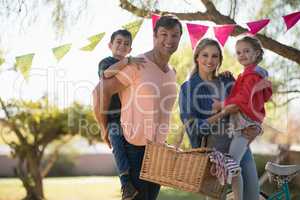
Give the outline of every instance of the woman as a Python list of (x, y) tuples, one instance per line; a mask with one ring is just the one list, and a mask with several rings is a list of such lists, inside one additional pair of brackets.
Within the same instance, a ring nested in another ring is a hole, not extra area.
[[(182, 122), (186, 125), (186, 129), (193, 149), (201, 146), (201, 142), (206, 134), (206, 145), (224, 153), (228, 151), (231, 139), (225, 134), (225, 130), (228, 125), (228, 117), (214, 122), (210, 118), (215, 112), (213, 108), (214, 99), (221, 101), (228, 95), (234, 81), (233, 77), (217, 76), (217, 72), (222, 63), (223, 58), (221, 49), (218, 43), (214, 40), (206, 38), (199, 42), (195, 49), (193, 58), (195, 67), (192, 71), (191, 75), (187, 81), (182, 84), (180, 92), (179, 105), (180, 103), (180, 115)], [(258, 200), (259, 190), (257, 173), (255, 163), (250, 149), (248, 148), (240, 163), (242, 170), (242, 174), (244, 183), (243, 200)], [(249, 132), (253, 132), (253, 129), (249, 128), (242, 133), (251, 140), (254, 134), (249, 134)]]

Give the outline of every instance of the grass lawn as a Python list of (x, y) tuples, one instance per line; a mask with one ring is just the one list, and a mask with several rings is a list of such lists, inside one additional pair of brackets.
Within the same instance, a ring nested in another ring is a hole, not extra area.
[[(95, 177), (81, 177), (59, 178), (46, 178), (44, 181), (44, 185), (45, 195), (48, 200), (121, 200), (120, 196), (119, 181), (117, 177)], [(13, 178), (0, 178), (0, 200), (21, 200), (25, 195), (25, 191), (22, 186), (22, 182), (17, 179)], [(162, 188), (159, 196), (158, 200), (199, 200), (203, 199), (199, 195), (180, 191), (172, 189), (166, 188)]]

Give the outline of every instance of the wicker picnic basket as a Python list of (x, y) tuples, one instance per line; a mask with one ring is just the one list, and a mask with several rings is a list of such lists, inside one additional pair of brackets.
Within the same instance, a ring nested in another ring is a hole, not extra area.
[(219, 183), (216, 177), (212, 176), (210, 172), (211, 164), (208, 157), (208, 153), (212, 151), (207, 148), (202, 148), (192, 149), (185, 151), (177, 148), (182, 141), (183, 134), (182, 132), (181, 140), (178, 145), (172, 146), (165, 144), (159, 144), (155, 142), (148, 141), (145, 150), (142, 167), (140, 175), (141, 179), (156, 183), (165, 186), (167, 186), (190, 192), (200, 193), (213, 198), (220, 199), (220, 198), (224, 191), (224, 187)]

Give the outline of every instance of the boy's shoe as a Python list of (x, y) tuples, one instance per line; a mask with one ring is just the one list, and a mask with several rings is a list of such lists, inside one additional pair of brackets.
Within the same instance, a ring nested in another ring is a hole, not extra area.
[(126, 185), (122, 186), (122, 200), (130, 200), (134, 199), (134, 198), (138, 193), (138, 192), (134, 186), (133, 186), (131, 182), (128, 182)]

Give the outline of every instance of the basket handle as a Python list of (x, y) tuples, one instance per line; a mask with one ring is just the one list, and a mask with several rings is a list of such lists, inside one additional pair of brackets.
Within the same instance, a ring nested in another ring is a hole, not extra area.
[[(180, 135), (179, 139), (175, 144), (174, 146), (177, 148), (179, 148), (182, 142), (184, 137), (185, 129), (186, 124), (187, 124), (194, 120), (195, 119), (189, 119), (189, 120), (185, 122), (183, 126), (180, 127)], [(157, 135), (159, 134), (155, 134), (153, 135), (152, 136), (152, 142), (156, 143), (157, 139)]]
[[(176, 145), (174, 145), (176, 149), (178, 149), (182, 143), (183, 141), (185, 130), (186, 125), (192, 122), (193, 121), (194, 121), (193, 117), (192, 119), (190, 119), (184, 123), (185, 124), (181, 127), (179, 140), (174, 144)], [(201, 146), (199, 147), (207, 147), (208, 141), (208, 135), (203, 135), (201, 142)]]
[[(195, 120), (193, 118), (188, 120), (183, 124), (184, 125), (180, 127), (179, 135), (179, 139), (174, 145), (176, 149), (180, 149), (179, 148), (181, 145), (183, 141), (185, 132), (185, 128), (187, 124), (188, 124)], [(207, 136), (204, 136), (203, 138), (202, 136), (201, 147), (206, 147), (207, 145)], [(155, 144), (156, 143), (157, 135), (158, 134), (154, 134), (152, 140)], [(204, 146), (203, 145), (204, 143)]]
[(184, 138), (185, 130), (186, 125), (193, 121), (194, 121), (194, 119), (190, 119), (186, 121), (183, 125), (182, 127), (181, 125), (181, 129), (179, 133), (180, 133), (179, 140), (174, 144), (176, 145), (174, 145), (176, 149), (178, 149), (182, 143)]

